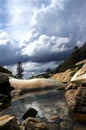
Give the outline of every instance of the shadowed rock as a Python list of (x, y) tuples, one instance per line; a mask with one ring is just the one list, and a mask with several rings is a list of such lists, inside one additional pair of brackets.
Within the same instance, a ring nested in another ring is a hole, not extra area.
[(9, 95), (10, 95), (10, 93), (13, 89), (14, 88), (10, 86), (9, 79), (8, 77), (11, 75), (3, 73), (0, 72), (0, 94)]
[(29, 108), (24, 114), (22, 117), (24, 120), (29, 117), (35, 117), (37, 115), (38, 111), (33, 108)]
[(7, 99), (7, 95), (0, 94), (0, 102), (5, 102)]

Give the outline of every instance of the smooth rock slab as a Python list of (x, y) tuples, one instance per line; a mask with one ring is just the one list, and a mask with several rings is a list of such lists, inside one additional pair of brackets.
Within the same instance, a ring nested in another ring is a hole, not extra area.
[(5, 115), (6, 116), (1, 116), (0, 119), (0, 130), (20, 130), (20, 127), (19, 127), (16, 119), (15, 116)]
[(9, 81), (10, 85), (16, 90), (24, 90), (25, 91), (26, 89), (26, 92), (29, 88), (30, 91), (37, 90), (37, 91), (40, 90), (46, 89), (60, 87), (58, 86), (63, 86), (63, 83), (55, 81), (56, 80), (42, 78), (34, 79), (24, 80), (12, 78), (10, 78)]

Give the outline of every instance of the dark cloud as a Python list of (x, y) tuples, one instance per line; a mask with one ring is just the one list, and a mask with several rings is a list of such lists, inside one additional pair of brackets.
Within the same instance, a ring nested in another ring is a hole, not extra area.
[(66, 59), (69, 55), (71, 52), (74, 45), (81, 44), (85, 42), (86, 40), (86, 19), (85, 15), (86, 9), (86, 1), (84, 0), (33, 0), (35, 1), (29, 0), (23, 0), (19, 1), (17, 0), (13, 1), (7, 0), (2, 0), (4, 1), (0, 1), (0, 27), (1, 31), (0, 36), (0, 65), (4, 65), (13, 64), (19, 61), (25, 62), (27, 61), (31, 61), (39, 63), (45, 63), (51, 61), (62, 61)]

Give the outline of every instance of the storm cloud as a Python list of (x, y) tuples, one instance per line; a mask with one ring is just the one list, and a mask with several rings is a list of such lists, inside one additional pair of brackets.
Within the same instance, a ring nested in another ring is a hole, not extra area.
[(85, 15), (86, 9), (86, 1), (84, 0), (44, 0), (38, 1), (40, 0), (19, 0), (21, 1), (16, 0), (12, 1), (13, 0), (2, 0), (4, 1), (0, 1), (0, 65), (9, 65), (14, 64), (19, 61), (24, 62), (28, 61), (29, 62), (34, 62), (39, 64), (43, 63), (61, 61), (65, 60), (71, 52), (74, 46), (83, 44), (86, 40), (86, 19)]

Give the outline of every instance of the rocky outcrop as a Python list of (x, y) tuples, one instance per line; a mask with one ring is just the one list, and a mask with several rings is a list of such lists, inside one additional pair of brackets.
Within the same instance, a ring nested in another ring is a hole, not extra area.
[(0, 119), (0, 130), (20, 130), (20, 128), (15, 117), (16, 116), (12, 116), (6, 115), (5, 116), (1, 116)]
[(12, 76), (12, 72), (1, 66), (0, 67), (0, 72), (8, 74), (11, 74)]
[(76, 81), (82, 79), (84, 79), (84, 76), (86, 80), (86, 72), (85, 74), (86, 70), (86, 60), (82, 60), (84, 61), (81, 61), (75, 64), (75, 65), (63, 72), (60, 72), (52, 75), (51, 78), (52, 79), (62, 82), (69, 82), (71, 80), (72, 81)]
[(77, 71), (74, 75), (71, 80), (73, 82), (78, 80), (78, 81), (82, 80), (81, 81), (83, 80), (86, 81), (86, 63), (85, 63), (82, 68)]
[[(81, 121), (85, 121), (86, 123), (86, 82), (82, 82), (80, 86), (79, 86), (75, 89), (71, 88), (73, 89), (68, 90), (65, 94), (67, 104), (69, 108), (69, 110), (73, 115), (73, 117), (77, 120)], [(82, 118), (79, 118), (80, 117)]]
[(10, 85), (9, 80), (9, 78), (10, 74), (2, 73), (0, 71), (0, 94), (9, 95), (10, 93), (13, 89)]
[(53, 75), (51, 78), (52, 79), (62, 82), (66, 82), (70, 81), (71, 77), (70, 74), (71, 76), (71, 69), (67, 69), (65, 72), (61, 72)]
[(75, 109), (76, 111), (76, 106), (77, 102), (76, 99), (78, 95), (79, 91), (78, 93), (78, 90), (68, 90), (65, 95), (67, 104), (69, 108), (69, 110), (73, 112)]

